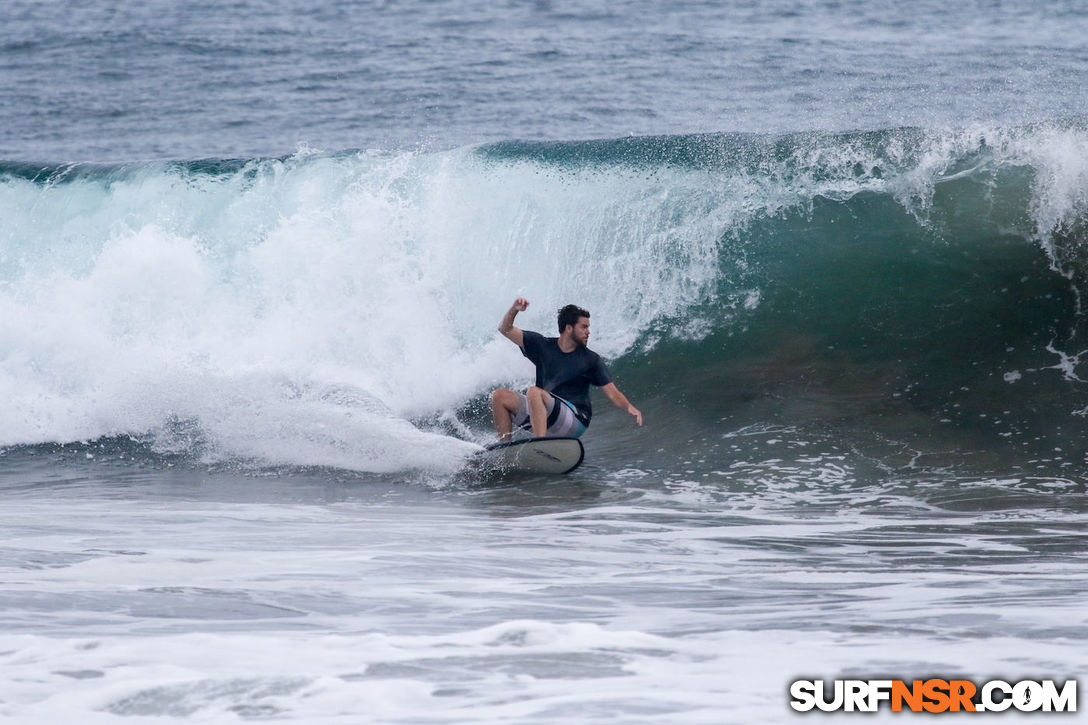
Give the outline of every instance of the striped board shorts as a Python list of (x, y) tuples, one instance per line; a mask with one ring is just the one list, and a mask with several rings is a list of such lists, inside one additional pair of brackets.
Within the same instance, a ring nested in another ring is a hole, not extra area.
[[(586, 427), (576, 416), (572, 404), (551, 394), (547, 409), (547, 422), (546, 437), (579, 437), (586, 431)], [(519, 407), (513, 419), (513, 423), (515, 427), (531, 431), (528, 400), (525, 394), (519, 392), (520, 400)]]

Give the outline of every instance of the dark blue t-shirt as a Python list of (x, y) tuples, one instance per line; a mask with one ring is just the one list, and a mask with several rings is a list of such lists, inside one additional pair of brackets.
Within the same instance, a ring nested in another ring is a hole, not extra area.
[(565, 353), (558, 347), (558, 338), (546, 338), (537, 332), (523, 331), (523, 354), (536, 365), (536, 380), (535, 385), (574, 405), (577, 416), (583, 424), (588, 425), (593, 414), (589, 398), (589, 385), (604, 386), (611, 382), (608, 370), (600, 356), (587, 348), (580, 346), (570, 353)]

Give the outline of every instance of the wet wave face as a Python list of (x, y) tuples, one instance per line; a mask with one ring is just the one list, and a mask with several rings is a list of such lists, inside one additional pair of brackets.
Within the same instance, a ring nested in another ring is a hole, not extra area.
[[(872, 476), (884, 471), (1069, 472), (1084, 462), (1084, 247), (1088, 130), (1079, 122), (941, 132), (909, 129), (843, 134), (673, 136), (581, 142), (507, 142), (441, 152), (300, 154), (285, 158), (112, 166), (8, 164), (0, 170), (0, 205), (7, 220), (0, 259), (0, 387), (9, 409), (0, 422), (0, 446), (29, 446), (120, 440), (156, 455), (270, 466), (329, 466), (366, 472), (450, 474), (488, 433), (487, 393), (494, 385), (527, 385), (532, 369), (493, 328), (515, 294), (535, 302), (518, 324), (551, 334), (554, 308), (573, 300), (593, 311), (594, 348), (609, 358), (621, 387), (653, 417), (655, 445), (632, 455), (621, 417), (599, 416), (587, 440), (606, 465), (671, 470), (686, 460), (704, 476), (728, 469), (756, 438), (798, 467), (814, 446), (845, 452)], [(751, 436), (749, 431), (777, 429), (785, 435)]]

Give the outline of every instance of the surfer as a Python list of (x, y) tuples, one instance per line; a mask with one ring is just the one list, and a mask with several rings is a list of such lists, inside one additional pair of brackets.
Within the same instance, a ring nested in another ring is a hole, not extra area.
[(537, 332), (521, 330), (513, 324), (515, 316), (528, 308), (529, 300), (518, 297), (501, 320), (498, 331), (521, 348), (523, 355), (536, 365), (536, 384), (523, 393), (505, 389), (496, 389), (492, 394), (492, 409), (495, 428), (501, 440), (509, 440), (514, 426), (531, 428), (534, 437), (580, 437), (588, 427), (592, 414), (588, 391), (590, 384), (600, 387), (611, 402), (634, 417), (638, 425), (642, 426), (642, 413), (616, 388), (602, 359), (587, 347), (590, 331), (590, 312), (572, 304), (558, 310), (559, 338), (547, 338)]

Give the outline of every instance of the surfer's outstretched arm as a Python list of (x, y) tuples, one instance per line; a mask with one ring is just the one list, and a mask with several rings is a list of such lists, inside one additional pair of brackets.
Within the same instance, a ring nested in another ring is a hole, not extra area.
[(621, 393), (614, 383), (609, 383), (601, 388), (601, 389), (613, 404), (619, 408), (624, 410), (629, 414), (635, 417), (637, 425), (641, 426), (643, 424), (641, 412), (629, 402), (622, 392)]
[(519, 297), (514, 302), (502, 319), (498, 327), (498, 331), (520, 347), (524, 347), (524, 342), (523, 331), (512, 324), (518, 312), (523, 311), (529, 306), (529, 301), (523, 298)]

